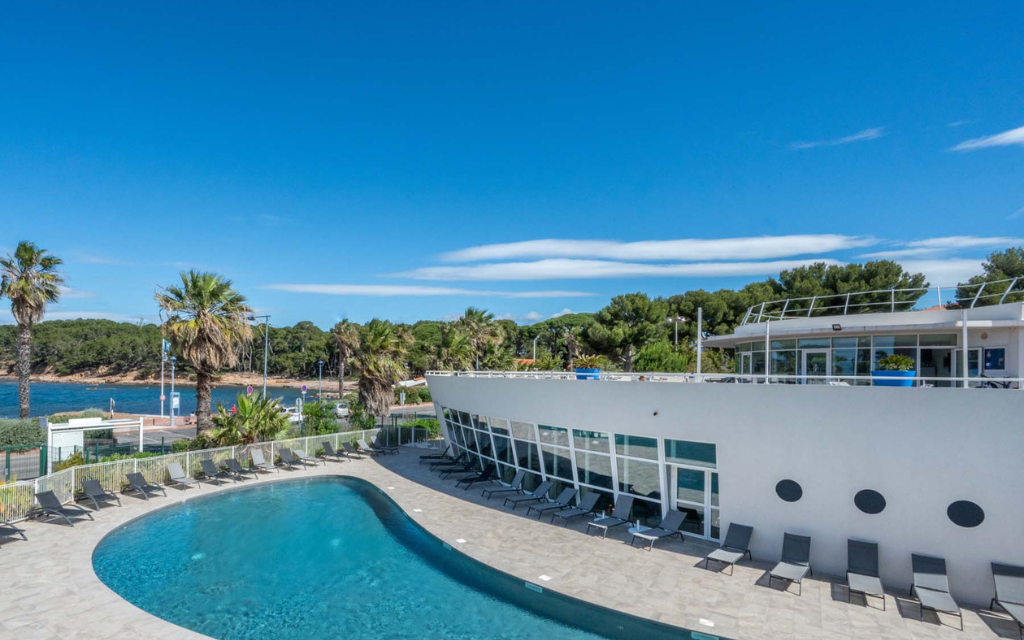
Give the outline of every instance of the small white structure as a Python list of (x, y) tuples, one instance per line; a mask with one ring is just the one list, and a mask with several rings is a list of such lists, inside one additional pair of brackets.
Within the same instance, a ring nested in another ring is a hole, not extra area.
[(89, 431), (122, 427), (138, 427), (139, 452), (143, 451), (144, 439), (144, 418), (132, 419), (104, 420), (97, 418), (88, 418), (71, 419), (66, 423), (57, 424), (46, 422), (45, 427), (47, 431), (47, 473), (53, 473), (53, 459), (60, 460), (84, 448), (84, 433)]

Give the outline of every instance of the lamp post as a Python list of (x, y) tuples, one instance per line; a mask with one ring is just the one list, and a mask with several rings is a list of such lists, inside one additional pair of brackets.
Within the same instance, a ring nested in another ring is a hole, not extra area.
[(175, 373), (176, 357), (172, 356), (170, 357), (171, 369), (171, 394), (170, 417), (170, 426), (174, 427), (175, 421), (174, 422), (175, 414), (174, 416), (175, 403)]
[(536, 366), (536, 354), (537, 342), (541, 336), (542, 335), (538, 333), (538, 335), (534, 338), (533, 343), (533, 354), (534, 366)]
[(318, 363), (319, 370), (318, 391), (318, 402), (322, 400), (322, 370), (324, 362), (321, 359)]
[(265, 347), (264, 351), (263, 374), (263, 396), (266, 397), (267, 391), (267, 369), (269, 345), (269, 321), (270, 315), (264, 315), (260, 316), (250, 315), (248, 320), (253, 321), (260, 319), (264, 320)]
[(677, 349), (678, 347), (678, 327), (680, 323), (684, 323), (687, 321), (685, 317), (681, 316), (677, 316), (673, 318), (667, 318), (666, 322), (672, 323), (674, 326), (674, 344)]

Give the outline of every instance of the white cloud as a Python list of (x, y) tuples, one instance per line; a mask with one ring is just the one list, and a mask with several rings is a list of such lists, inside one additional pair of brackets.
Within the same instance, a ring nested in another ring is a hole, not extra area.
[(874, 245), (878, 241), (872, 237), (829, 234), (798, 235), (703, 239), (654, 240), (630, 242), (603, 240), (543, 239), (509, 243), (476, 246), (444, 254), (440, 257), (447, 262), (468, 262), (506, 260), (520, 258), (576, 258), (647, 261), (678, 260), (682, 261), (747, 260), (778, 258), (817, 253), (822, 253)]
[(794, 150), (802, 150), (820, 147), (827, 147), (843, 145), (855, 142), (882, 138), (885, 134), (885, 127), (875, 127), (866, 129), (854, 134), (835, 139), (812, 141), (798, 141), (791, 144), (790, 148)]
[(911, 257), (918, 257), (928, 255), (933, 255), (941, 250), (937, 248), (929, 248), (921, 247), (919, 248), (879, 251), (858, 255), (857, 258), (870, 259), (881, 259), (896, 260), (900, 258)]
[(955, 128), (966, 125), (973, 122), (970, 120), (958, 120), (950, 122), (945, 125), (948, 128)]
[(413, 285), (366, 285), (344, 284), (271, 284), (262, 288), (295, 293), (305, 293), (346, 296), (393, 297), (458, 296), (487, 296), (509, 298), (550, 298), (583, 297), (597, 295), (589, 292), (556, 290), (542, 291), (484, 291), (445, 287), (436, 287)]
[(994, 135), (967, 140), (958, 144), (950, 149), (953, 151), (970, 151), (984, 148), (1006, 146), (1024, 146), (1024, 126), (1010, 130)]
[(800, 260), (759, 262), (730, 262), (674, 264), (648, 264), (593, 260), (551, 259), (532, 262), (518, 262), (467, 266), (427, 267), (396, 275), (415, 279), (453, 281), (461, 280), (490, 281), (606, 278), (637, 277), (711, 277), (777, 275), (780, 271), (819, 262), (839, 264), (837, 260), (819, 258)]
[(901, 263), (905, 271), (912, 273), (924, 273), (932, 286), (950, 287), (966, 281), (971, 277), (982, 273), (982, 259), (967, 259), (953, 258), (954, 259), (918, 260), (909, 260)]
[(61, 298), (68, 299), (91, 298), (96, 297), (96, 292), (81, 290), (61, 286), (60, 289), (60, 294)]
[(574, 313), (571, 309), (567, 308), (563, 308), (562, 310), (551, 315), (550, 318), (552, 319), (560, 317)]
[(1014, 245), (1024, 243), (1024, 238), (1006, 237), (951, 236), (906, 242), (907, 247), (938, 249), (957, 249)]
[(1024, 206), (1008, 216), (1008, 219), (1014, 219), (1018, 218), (1023, 215), (1024, 215)]

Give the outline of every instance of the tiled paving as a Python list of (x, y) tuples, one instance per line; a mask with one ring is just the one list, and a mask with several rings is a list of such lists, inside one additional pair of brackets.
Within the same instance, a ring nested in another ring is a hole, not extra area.
[[(310, 470), (278, 473), (247, 484), (315, 474), (341, 474), (361, 477), (384, 489), (415, 521), (462, 552), (520, 578), (587, 601), (694, 630), (707, 635), (734, 638), (838, 639), (1017, 638), (1016, 626), (998, 614), (964, 609), (965, 631), (936, 624), (935, 613), (925, 613), (925, 622), (918, 621), (919, 609), (905, 594), (889, 593), (885, 612), (856, 597), (851, 605), (840, 582), (823, 577), (805, 580), (801, 597), (765, 585), (765, 562), (744, 562), (732, 576), (703, 568), (702, 558), (712, 547), (691, 542), (661, 541), (652, 552), (630, 547), (624, 526), (612, 530), (607, 539), (585, 535), (581, 523), (565, 528), (525, 517), (525, 506), (514, 513), (501, 507), (501, 499), (483, 500), (479, 489), (457, 490), (453, 479), (443, 481), (418, 462), (416, 449), (406, 449), (401, 454), (380, 459), (330, 463)], [(92, 550), (105, 534), (133, 518), (182, 499), (232, 488), (231, 484), (187, 490), (168, 489), (168, 498), (156, 497), (147, 502), (127, 495), (122, 508), (105, 507), (94, 522), (84, 520), (72, 528), (57, 524), (29, 522), (24, 525), (30, 541), (10, 541), (0, 547), (0, 638), (24, 640), (58, 638), (198, 638), (203, 637), (151, 616), (124, 601), (95, 578), (91, 563)], [(945, 625), (956, 625), (955, 619), (943, 615)]]

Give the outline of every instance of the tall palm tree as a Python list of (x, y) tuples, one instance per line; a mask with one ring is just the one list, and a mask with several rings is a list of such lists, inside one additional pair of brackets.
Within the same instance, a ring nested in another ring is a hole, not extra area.
[(466, 370), (472, 365), (474, 355), (472, 346), (466, 334), (455, 325), (449, 324), (441, 328), (440, 341), (434, 355), (434, 366), (441, 370)]
[(388, 415), (394, 398), (394, 386), (408, 374), (405, 360), (412, 338), (408, 331), (387, 321), (373, 319), (364, 326), (361, 338), (357, 363), (361, 373), (359, 381), (359, 400), (370, 415), (382, 417)]
[(181, 284), (162, 288), (155, 296), (157, 303), (168, 316), (161, 328), (174, 348), (196, 371), (197, 427), (200, 433), (211, 428), (211, 388), (214, 377), (223, 368), (233, 366), (238, 356), (237, 345), (252, 338), (249, 316), (252, 312), (244, 297), (232, 288), (232, 282), (217, 274), (192, 270), (180, 273)]
[(12, 313), (18, 325), (16, 370), (18, 378), (19, 409), (21, 418), (28, 418), (30, 410), (31, 326), (40, 321), (44, 315), (47, 304), (58, 302), (60, 295), (60, 288), (65, 282), (63, 274), (57, 269), (64, 262), (31, 242), (22, 241), (17, 246), (13, 255), (9, 254), (0, 260), (0, 296), (7, 296), (11, 301)]
[(330, 332), (333, 336), (335, 340), (338, 352), (339, 364), (339, 374), (338, 378), (339, 390), (339, 400), (344, 394), (343, 387), (346, 365), (356, 352), (360, 345), (359, 325), (351, 322), (347, 319), (344, 319), (334, 325)]
[(475, 356), (476, 369), (479, 370), (480, 356), (486, 344), (500, 341), (502, 334), (501, 327), (495, 323), (494, 314), (490, 313), (483, 309), (469, 307), (458, 322), (461, 328), (467, 335), (472, 345)]

